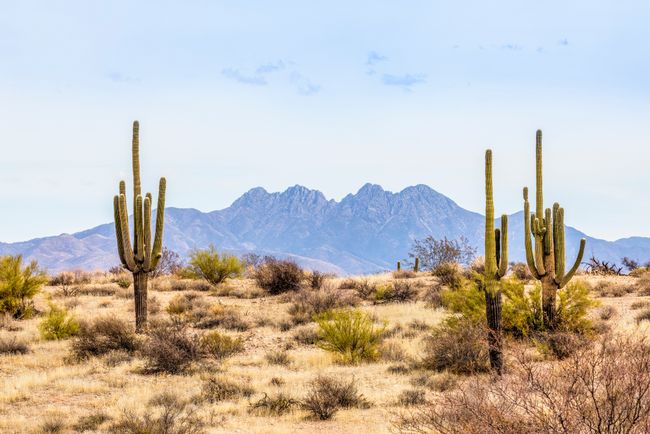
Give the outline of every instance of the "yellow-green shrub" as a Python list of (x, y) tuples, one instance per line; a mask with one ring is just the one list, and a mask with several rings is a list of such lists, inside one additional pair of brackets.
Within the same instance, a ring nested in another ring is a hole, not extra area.
[(79, 322), (74, 316), (66, 310), (55, 305), (51, 304), (49, 311), (43, 320), (39, 323), (39, 330), (42, 337), (47, 340), (59, 340), (71, 337), (78, 333), (80, 326)]
[(28, 318), (34, 313), (32, 299), (48, 281), (46, 274), (40, 270), (36, 261), (31, 261), (30, 263), (23, 266), (23, 259), (21, 255), (0, 257), (0, 313), (6, 313), (16, 318)]
[(351, 364), (377, 359), (379, 355), (379, 346), (385, 325), (377, 326), (369, 315), (358, 309), (340, 309), (326, 312), (314, 318), (318, 325), (317, 333), (319, 338), (318, 345), (325, 350), (336, 353), (342, 363)]

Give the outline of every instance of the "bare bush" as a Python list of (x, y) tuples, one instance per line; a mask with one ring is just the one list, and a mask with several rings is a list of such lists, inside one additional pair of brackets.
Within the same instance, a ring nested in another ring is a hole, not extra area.
[(556, 364), (539, 364), (523, 356), (517, 357), (511, 368), (511, 373), (501, 378), (476, 378), (466, 382), (456, 390), (442, 395), (432, 402), (410, 413), (401, 415), (395, 422), (396, 430), (405, 433), (479, 433), (488, 432), (514, 434), (523, 432), (548, 433), (647, 433), (650, 429), (650, 346), (645, 338), (615, 337), (608, 335), (598, 345), (582, 348), (573, 355)]
[(337, 412), (339, 408), (367, 408), (371, 405), (363, 396), (358, 393), (356, 383), (354, 379), (348, 382), (343, 381), (332, 377), (320, 376), (310, 382), (308, 393), (302, 404), (303, 408), (311, 412), (313, 416), (321, 420), (325, 420), (329, 419)]
[(234, 400), (243, 397), (247, 398), (253, 395), (254, 389), (246, 383), (234, 381), (223, 377), (211, 376), (204, 380), (203, 382), (200, 396), (201, 400), (213, 403), (220, 402), (226, 400)]
[(349, 291), (345, 291), (338, 289), (331, 285), (326, 284), (320, 289), (302, 289), (294, 293), (291, 298), (292, 304), (289, 308), (288, 312), (291, 316), (294, 324), (303, 324), (312, 321), (315, 316), (329, 310), (342, 307), (359, 305), (359, 299), (349, 294)]
[(71, 349), (74, 356), (78, 359), (85, 359), (92, 356), (100, 356), (108, 353), (112, 351), (123, 351), (128, 353), (132, 353), (136, 351), (138, 344), (135, 332), (132, 326), (127, 322), (114, 317), (100, 317), (92, 321), (81, 321), (79, 331), (72, 342)]
[(607, 261), (601, 260), (592, 255), (586, 263), (585, 268), (587, 273), (594, 275), (606, 276), (611, 275), (617, 276), (622, 274), (622, 267), (615, 264)]
[(415, 240), (408, 255), (412, 259), (419, 258), (420, 270), (431, 270), (443, 264), (451, 263), (470, 264), (476, 253), (476, 248), (471, 245), (468, 239), (463, 236), (456, 240), (450, 240), (446, 238), (438, 239), (428, 235), (425, 239)]
[(254, 275), (255, 280), (259, 286), (274, 295), (290, 291), (296, 291), (300, 289), (304, 276), (304, 272), (294, 261), (288, 260), (281, 260), (271, 257), (267, 257), (263, 264), (256, 268)]
[(160, 434), (200, 434), (204, 432), (205, 423), (197, 414), (196, 408), (188, 402), (180, 399), (170, 392), (155, 396), (148, 404), (144, 415), (130, 410), (125, 410), (120, 418), (112, 424), (110, 432), (129, 434), (141, 434), (145, 433)]
[(147, 338), (142, 347), (140, 352), (146, 361), (146, 370), (150, 372), (164, 372), (175, 374), (183, 372), (193, 363), (199, 361), (202, 355), (200, 344), (200, 337), (191, 333), (183, 322), (177, 321), (152, 321), (147, 332)]
[(300, 401), (297, 400), (283, 393), (279, 393), (275, 395), (270, 396), (264, 392), (264, 396), (258, 400), (249, 404), (249, 412), (258, 415), (275, 415), (277, 416), (285, 414), (300, 406)]
[(7, 354), (26, 354), (30, 352), (29, 346), (25, 341), (19, 340), (15, 337), (11, 338), (6, 338), (0, 337), (0, 355)]

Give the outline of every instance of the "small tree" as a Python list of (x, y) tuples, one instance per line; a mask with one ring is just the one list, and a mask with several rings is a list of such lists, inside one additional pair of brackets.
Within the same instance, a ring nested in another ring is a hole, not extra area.
[(456, 240), (450, 240), (446, 237), (441, 239), (437, 239), (430, 235), (423, 239), (418, 239), (414, 240), (411, 250), (408, 254), (409, 258), (414, 260), (418, 257), (419, 267), (420, 270), (432, 270), (442, 264), (455, 263), (467, 264), (471, 262), (476, 253), (476, 248), (471, 245), (466, 237), (462, 236)]
[(212, 244), (209, 249), (203, 250), (196, 250), (190, 253), (190, 260), (189, 262), (191, 270), (194, 274), (206, 280), (213, 285), (217, 285), (229, 278), (239, 277), (243, 271), (243, 265), (239, 259), (235, 256), (224, 253), (220, 254)]
[(31, 300), (48, 281), (46, 274), (38, 266), (37, 261), (32, 261), (28, 264), (23, 266), (23, 259), (21, 254), (16, 256), (10, 256), (0, 257), (0, 312), (7, 313), (15, 318), (25, 318), (30, 316), (33, 312), (33, 304)]
[(167, 248), (163, 246), (162, 255), (156, 267), (150, 274), (153, 279), (160, 276), (174, 274), (183, 267), (183, 262), (180, 255), (174, 251)]

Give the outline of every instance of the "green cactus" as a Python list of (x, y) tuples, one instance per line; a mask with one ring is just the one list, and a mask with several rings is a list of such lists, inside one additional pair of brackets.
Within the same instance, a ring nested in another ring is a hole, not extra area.
[(413, 271), (416, 273), (419, 271), (419, 257), (415, 257), (415, 259)]
[(401, 271), (401, 263), (399, 260), (397, 263), (397, 270), (398, 272)]
[[(585, 238), (581, 239), (577, 257), (571, 269), (565, 273), (565, 241), (564, 210), (555, 202), (552, 209), (543, 207), (542, 162), (542, 131), (538, 130), (536, 136), (536, 211), (534, 215), (530, 215), (530, 206), (528, 200), (528, 188), (524, 187), (523, 191), (524, 203), (525, 247), (527, 264), (534, 277), (542, 282), (542, 303), (544, 322), (547, 327), (551, 329), (555, 328), (557, 320), (556, 315), (556, 308), (557, 291), (565, 286), (576, 272), (582, 260), (586, 242)], [(535, 242), (533, 247), (531, 240), (531, 234)]]
[(164, 217), (166, 182), (164, 177), (160, 178), (155, 231), (153, 242), (151, 237), (152, 195), (148, 192), (143, 198), (141, 190), (139, 152), (139, 122), (134, 120), (133, 125), (132, 152), (134, 187), (134, 202), (133, 227), (134, 232), (133, 247), (130, 240), (128, 214), (126, 198), (126, 184), (122, 180), (119, 185), (119, 195), (114, 196), (114, 215), (118, 254), (123, 265), (133, 274), (134, 284), (136, 332), (143, 332), (147, 323), (147, 292), (148, 276), (151, 271), (155, 269), (162, 255), (162, 241)]
[(508, 266), (508, 247), (507, 243), (508, 221), (507, 215), (503, 214), (501, 218), (501, 229), (494, 229), (494, 213), (492, 171), (492, 150), (486, 150), (485, 157), (485, 180), (486, 202), (485, 229), (485, 264), (483, 286), (486, 302), (486, 316), (488, 328), (488, 338), (490, 362), (493, 370), (501, 376), (503, 368), (502, 335), (502, 294), (498, 281), (506, 274)]

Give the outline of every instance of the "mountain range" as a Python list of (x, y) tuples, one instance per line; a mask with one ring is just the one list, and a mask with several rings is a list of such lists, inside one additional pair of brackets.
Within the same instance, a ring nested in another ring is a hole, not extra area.
[[(439, 238), (457, 239), (463, 234), (482, 254), (484, 217), (480, 214), (466, 210), (447, 197), (425, 185), (410, 186), (397, 193), (386, 191), (379, 185), (366, 184), (355, 194), (349, 194), (340, 201), (327, 200), (321, 192), (297, 185), (280, 192), (270, 193), (260, 187), (251, 189), (225, 209), (205, 213), (195, 209), (166, 208), (164, 245), (185, 257), (192, 249), (208, 247), (211, 243), (220, 250), (240, 254), (251, 252), (292, 258), (305, 267), (344, 275), (370, 273), (394, 268), (396, 261), (405, 258), (414, 240), (430, 235)], [(113, 223), (107, 223), (81, 232), (48, 237), (13, 243), (0, 243), (0, 254), (21, 254), (30, 259), (35, 259), (51, 272), (74, 269), (106, 269), (118, 263)], [(574, 228), (566, 226), (567, 263), (573, 263), (581, 237), (587, 238), (586, 259), (593, 254), (600, 259), (617, 262), (624, 256), (642, 260), (650, 259), (650, 238), (634, 237), (611, 241), (592, 238)], [(523, 243), (523, 212), (509, 216), (510, 261), (523, 261), (525, 257)]]

